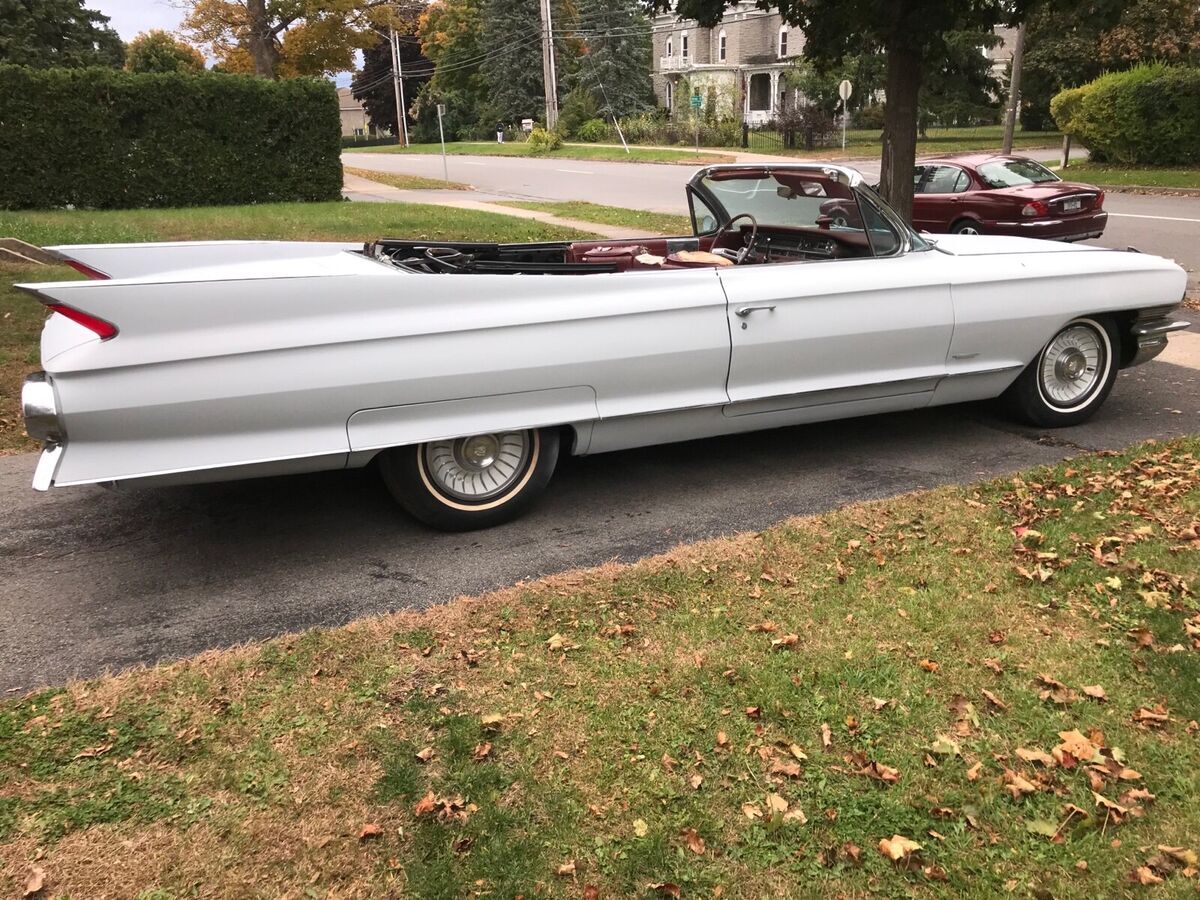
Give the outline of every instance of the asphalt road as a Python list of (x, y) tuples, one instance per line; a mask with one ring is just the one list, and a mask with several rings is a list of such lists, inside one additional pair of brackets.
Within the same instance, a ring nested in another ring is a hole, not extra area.
[(342, 623), (364, 615), (427, 605), (573, 567), (638, 558), (693, 539), (764, 527), (791, 515), (817, 512), (855, 501), (1001, 474), (1087, 449), (1124, 447), (1141, 439), (1200, 432), (1200, 334), (1187, 333), (1170, 348), (1168, 357), (1122, 374), (1112, 397), (1090, 424), (1046, 434), (1014, 425), (980, 404), (831, 423), (563, 461), (543, 503), (528, 517), (504, 527), (467, 535), (435, 534), (412, 523), (390, 502), (373, 470), (130, 492), (84, 487), (35, 494), (28, 487), (35, 460), (29, 454), (0, 460), (0, 692), (14, 692), (309, 627)]
[[(553, 159), (451, 156), (447, 159), (450, 180), (471, 184), (485, 194), (512, 199), (579, 200), (638, 209), (678, 213), (688, 212), (683, 188), (692, 171), (688, 166)], [(1176, 260), (1189, 272), (1191, 289), (1200, 289), (1200, 197), (1186, 197), (1108, 193), (1104, 204), (1111, 216), (1104, 236), (1090, 244), (1123, 249), (1128, 246)], [(342, 155), (347, 166), (442, 178), (442, 158), (436, 155), (363, 153)], [(878, 161), (852, 161), (871, 180), (878, 178)]]

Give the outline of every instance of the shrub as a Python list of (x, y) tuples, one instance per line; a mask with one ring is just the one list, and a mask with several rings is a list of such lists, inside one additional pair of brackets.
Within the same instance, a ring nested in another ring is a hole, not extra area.
[(562, 145), (562, 137), (557, 131), (548, 131), (540, 126), (535, 125), (527, 140), (533, 153), (543, 153), (559, 149)]
[(871, 104), (851, 113), (849, 122), (852, 128), (867, 129), (882, 129), (884, 125), (885, 111), (883, 104)]
[(1095, 159), (1129, 165), (1194, 165), (1200, 162), (1200, 68), (1155, 64), (1141, 65), (1126, 71), (1103, 76), (1083, 87), (1062, 92), (1051, 101), (1059, 127), (1079, 137), (1087, 146)]
[(0, 158), (5, 161), (0, 186), (0, 208), (128, 208), (234, 204), (339, 198), (342, 183), (339, 155), (340, 123), (335, 88), (328, 82), (305, 78), (276, 82), (244, 76), (209, 74), (138, 74), (102, 68), (37, 70), (0, 65)]
[(582, 142), (595, 143), (609, 139), (610, 127), (605, 120), (598, 118), (593, 118), (582, 123), (577, 130), (576, 135)]

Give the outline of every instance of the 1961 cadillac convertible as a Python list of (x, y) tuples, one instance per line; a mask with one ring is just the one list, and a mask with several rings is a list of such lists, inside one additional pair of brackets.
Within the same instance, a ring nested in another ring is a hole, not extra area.
[(687, 186), (695, 234), (686, 237), (503, 245), (382, 239), (366, 245), (258, 241), (75, 246), (53, 248), (93, 280), (22, 285), (51, 310), (42, 338), (43, 372), (30, 377), (22, 394), (27, 431), (45, 443), (33, 487), (216, 480), (377, 464), (389, 490), (415, 517), (442, 529), (471, 529), (500, 523), (524, 511), (550, 479), (560, 452), (581, 454), (1001, 396), (1022, 419), (1046, 427), (1081, 423), (1103, 403), (1119, 370), (1160, 353), (1168, 333), (1187, 326), (1169, 316), (1185, 292), (1184, 270), (1156, 256), (1016, 238), (973, 236), (924, 237), (911, 229), (850, 169), (825, 164), (733, 165), (701, 169)]

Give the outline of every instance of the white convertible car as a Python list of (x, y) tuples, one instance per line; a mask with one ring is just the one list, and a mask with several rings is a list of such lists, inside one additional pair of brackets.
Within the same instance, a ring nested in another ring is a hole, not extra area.
[(1014, 413), (1041, 427), (1081, 423), (1105, 401), (1119, 368), (1147, 361), (1164, 348), (1167, 334), (1187, 326), (1169, 315), (1183, 297), (1186, 279), (1180, 266), (1156, 256), (1008, 237), (917, 235), (851, 169), (826, 164), (718, 165), (699, 171), (687, 186), (695, 234), (677, 238), (506, 244), (381, 239), (367, 245), (254, 241), (53, 247), (92, 280), (22, 285), (51, 310), (41, 340), (43, 372), (29, 378), (22, 396), (28, 433), (45, 442), (33, 487), (215, 480), (378, 464), (389, 491), (415, 516), (436, 528), (471, 529), (506, 521), (526, 509), (550, 479), (560, 452), (586, 454), (810, 422), (1003, 396)]

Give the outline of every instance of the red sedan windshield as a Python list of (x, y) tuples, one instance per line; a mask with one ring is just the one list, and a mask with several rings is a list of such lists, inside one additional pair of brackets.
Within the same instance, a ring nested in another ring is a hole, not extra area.
[(988, 161), (977, 167), (977, 171), (982, 180), (991, 188), (1019, 187), (1026, 185), (1061, 181), (1056, 175), (1035, 161), (1022, 159)]

